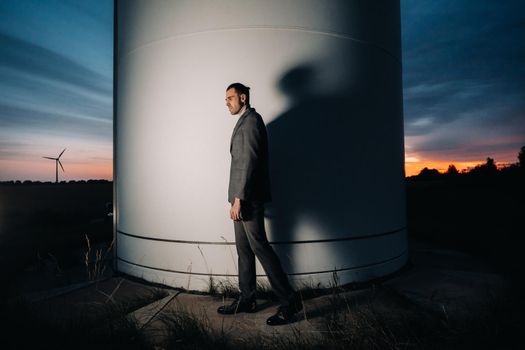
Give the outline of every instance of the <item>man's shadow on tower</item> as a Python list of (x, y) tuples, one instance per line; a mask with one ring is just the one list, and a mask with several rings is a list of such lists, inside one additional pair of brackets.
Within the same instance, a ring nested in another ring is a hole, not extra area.
[[(364, 185), (374, 169), (362, 169), (363, 157), (370, 156), (370, 146), (374, 141), (375, 132), (370, 128), (373, 123), (363, 121), (367, 117), (363, 101), (358, 91), (345, 91), (325, 94), (314, 91), (314, 69), (309, 66), (299, 66), (287, 72), (279, 82), (279, 88), (291, 99), (291, 107), (267, 125), (269, 140), (269, 165), (273, 200), (267, 207), (266, 215), (271, 218), (271, 241), (278, 242), (333, 238), (341, 235), (348, 236), (349, 227), (344, 223), (349, 218), (369, 215), (363, 202), (367, 190)], [(286, 254), (285, 247), (278, 244), (274, 246), (282, 253)], [(313, 225), (315, 231), (300, 229)], [(306, 226), (301, 225), (306, 220)], [(286, 265), (290, 262), (282, 261)]]

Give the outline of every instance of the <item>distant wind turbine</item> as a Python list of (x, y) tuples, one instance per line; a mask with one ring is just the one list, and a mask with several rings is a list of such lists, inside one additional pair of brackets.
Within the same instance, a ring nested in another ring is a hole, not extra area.
[(43, 158), (54, 160), (55, 160), (56, 164), (56, 183), (58, 183), (58, 165), (60, 164), (60, 166), (63, 172), (65, 172), (64, 168), (63, 167), (61, 162), (60, 162), (60, 158), (65, 151), (67, 149), (65, 148), (59, 155), (57, 158), (48, 157), (44, 157), (43, 155)]

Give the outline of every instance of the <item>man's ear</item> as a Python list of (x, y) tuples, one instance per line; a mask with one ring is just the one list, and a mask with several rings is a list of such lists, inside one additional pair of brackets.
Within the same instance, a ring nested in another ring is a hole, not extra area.
[(246, 94), (240, 94), (240, 97), (241, 101), (243, 104), (246, 103)]

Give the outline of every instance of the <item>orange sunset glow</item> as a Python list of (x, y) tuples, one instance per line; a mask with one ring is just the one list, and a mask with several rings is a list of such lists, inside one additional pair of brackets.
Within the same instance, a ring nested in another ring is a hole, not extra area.
[[(42, 159), (35, 159), (35, 161), (7, 159), (0, 162), (2, 169), (3, 177), (0, 181), (13, 180), (51, 181), (54, 182), (55, 176), (55, 162)], [(101, 159), (95, 159), (88, 162), (75, 162), (71, 161), (66, 158), (63, 162), (65, 173), (59, 168), (59, 181), (99, 179), (113, 180), (113, 162), (111, 158)], [(405, 176), (411, 176), (418, 175), (423, 168), (436, 169), (442, 173), (446, 172), (449, 166), (453, 164), (459, 172), (473, 168), (477, 165), (485, 163), (486, 159), (482, 159), (470, 161), (451, 161), (424, 159), (419, 159), (415, 157), (407, 156), (405, 159)], [(495, 162), (498, 167), (506, 166), (513, 162), (511, 161), (505, 162)]]
[(435, 169), (442, 173), (445, 173), (450, 165), (454, 165), (458, 171), (458, 172), (467, 171), (478, 165), (486, 163), (488, 157), (493, 158), (497, 167), (500, 168), (516, 163), (519, 149), (517, 145), (514, 151), (507, 151), (507, 150), (491, 152), (484, 156), (468, 157), (468, 152), (462, 152), (462, 150), (455, 151), (448, 154), (440, 154), (436, 153), (426, 154), (419, 154), (415, 155), (412, 152), (405, 154), (405, 176), (407, 177), (417, 175), (425, 168), (431, 169)]
[(459, 172), (475, 167), (476, 165), (483, 164), (484, 160), (477, 161), (463, 162), (441, 161), (433, 161), (429, 160), (419, 161), (410, 160), (408, 157), (405, 162), (405, 174), (407, 177), (410, 176), (418, 175), (422, 169), (426, 167), (430, 169), (437, 169), (438, 171), (443, 173), (447, 171), (449, 165), (453, 164)]
[[(1, 161), (2, 171), (4, 176), (3, 181), (10, 179), (17, 180), (48, 181), (55, 182), (55, 162), (43, 159), (32, 162), (25, 160), (17, 160), (9, 159)], [(113, 166), (111, 158), (106, 160), (98, 160), (87, 163), (79, 163), (62, 161), (65, 171), (64, 173), (59, 167), (59, 181), (99, 179), (112, 180), (113, 176)]]

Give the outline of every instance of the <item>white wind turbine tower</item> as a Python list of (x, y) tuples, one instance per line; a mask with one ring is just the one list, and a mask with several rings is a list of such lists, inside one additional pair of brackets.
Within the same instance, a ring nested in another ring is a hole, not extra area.
[(60, 158), (65, 151), (67, 149), (65, 148), (59, 155), (57, 158), (48, 157), (44, 157), (43, 155), (43, 158), (54, 160), (55, 160), (56, 164), (56, 183), (58, 183), (58, 165), (60, 164), (60, 166), (63, 172), (65, 172), (64, 168), (63, 167), (61, 162), (60, 162)]

